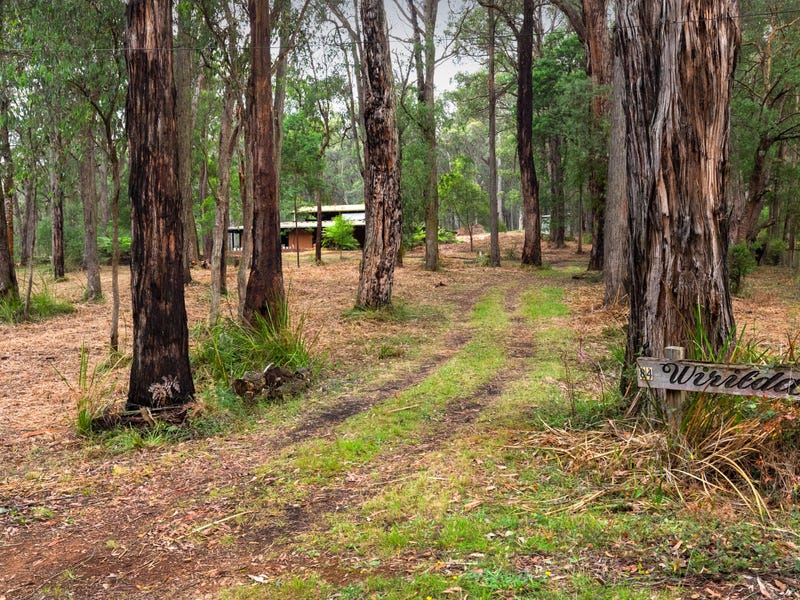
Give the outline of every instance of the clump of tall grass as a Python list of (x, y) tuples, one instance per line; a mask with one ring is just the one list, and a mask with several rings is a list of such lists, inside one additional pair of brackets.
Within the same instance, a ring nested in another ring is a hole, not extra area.
[(13, 296), (0, 300), (0, 322), (15, 323), (26, 321), (42, 321), (63, 314), (68, 314), (75, 311), (73, 304), (60, 299), (50, 292), (44, 281), (37, 292), (31, 294), (28, 308), (26, 313), (24, 299), (18, 296)]
[(283, 311), (283, 317), (277, 325), (256, 314), (251, 324), (245, 324), (232, 319), (222, 319), (212, 325), (206, 325), (197, 331), (197, 343), (193, 355), (194, 367), (197, 374), (207, 376), (213, 380), (229, 385), (232, 379), (239, 377), (246, 371), (260, 371), (269, 365), (282, 366), (292, 369), (312, 368), (316, 367), (316, 359), (312, 352), (314, 341), (305, 334), (305, 323), (303, 317), (293, 324), (289, 320), (287, 311)]
[(105, 363), (97, 364), (89, 369), (89, 352), (82, 343), (78, 373), (74, 383), (69, 381), (60, 371), (56, 371), (67, 386), (75, 399), (76, 405), (76, 429), (79, 435), (88, 436), (94, 432), (95, 423), (115, 405), (114, 395), (117, 389), (119, 373), (117, 368), (126, 357), (118, 357), (113, 364)]

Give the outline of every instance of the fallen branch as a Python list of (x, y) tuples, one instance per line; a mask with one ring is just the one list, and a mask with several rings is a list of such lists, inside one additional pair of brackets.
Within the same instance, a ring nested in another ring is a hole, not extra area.
[[(248, 514), (255, 513), (254, 509), (233, 514), (223, 518), (196, 528), (189, 533), (194, 534), (200, 533), (210, 528), (241, 516)], [(184, 536), (189, 534), (185, 534), (177, 539)]]

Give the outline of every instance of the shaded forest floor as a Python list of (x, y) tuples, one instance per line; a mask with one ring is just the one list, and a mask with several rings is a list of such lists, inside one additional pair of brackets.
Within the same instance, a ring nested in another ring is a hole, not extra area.
[[(319, 267), (305, 253), (298, 269), (291, 254), (284, 257), (292, 315), (300, 316), (324, 367), (303, 397), (239, 412), (235, 420), (220, 418), (222, 404), (235, 402), (226, 391), (200, 381), (199, 403), (209, 428), (205, 435), (178, 442), (165, 431), (84, 440), (75, 434), (76, 397), (67, 384), (77, 381), (82, 346), (92, 366), (106, 360), (110, 302), (76, 304), (77, 312), (42, 322), (0, 327), (0, 598), (524, 598), (554, 597), (663, 598), (796, 597), (800, 592), (800, 549), (796, 510), (775, 507), (769, 525), (760, 524), (733, 495), (688, 489), (682, 502), (671, 490), (652, 485), (658, 469), (648, 464), (632, 465), (632, 475), (604, 480), (590, 461), (582, 465), (569, 450), (588, 443), (588, 431), (616, 436), (618, 361), (623, 342), (624, 309), (602, 307), (602, 281), (584, 270), (586, 259), (571, 248), (545, 251), (546, 269), (524, 270), (516, 264), (522, 237), (503, 234), (502, 268), (484, 268), (464, 244), (445, 246), (442, 272), (425, 273), (418, 253), (411, 253), (396, 278), (394, 316), (350, 314), (357, 283), (358, 254), (330, 253)], [(786, 270), (763, 268), (750, 277), (735, 304), (737, 323), (764, 344), (779, 350), (800, 327), (797, 285)], [(186, 298), (191, 328), (208, 317), (208, 272), (197, 268)], [(81, 273), (47, 287), (58, 296), (77, 301), (83, 292)], [(127, 269), (122, 270), (124, 345), (131, 344)], [(127, 370), (122, 365), (97, 384), (118, 386), (117, 396), (123, 399)], [(235, 315), (235, 297), (230, 296), (226, 310)], [(235, 271), (229, 270), (229, 289), (235, 290)]]

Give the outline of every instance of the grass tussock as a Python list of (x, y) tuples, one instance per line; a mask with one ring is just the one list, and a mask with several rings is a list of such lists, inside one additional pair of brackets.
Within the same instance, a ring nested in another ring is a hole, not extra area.
[(11, 323), (17, 323), (27, 321), (41, 321), (61, 315), (72, 313), (75, 309), (72, 304), (56, 297), (46, 288), (31, 295), (27, 313), (23, 299), (18, 297), (7, 298), (0, 301), (0, 322)]
[(211, 326), (203, 326), (197, 334), (197, 343), (193, 357), (195, 373), (229, 385), (232, 379), (239, 377), (246, 371), (262, 371), (267, 365), (283, 366), (294, 369), (316, 367), (317, 360), (312, 351), (315, 340), (310, 338), (305, 334), (304, 319), (300, 318), (296, 324), (292, 324), (286, 315), (281, 324), (275, 325), (260, 316), (255, 316), (253, 324), (247, 325), (231, 319), (224, 319)]
[(118, 356), (113, 363), (108, 362), (96, 364), (90, 369), (89, 364), (90, 354), (82, 343), (80, 355), (79, 369), (75, 379), (72, 383), (62, 373), (57, 371), (62, 380), (68, 387), (76, 405), (76, 417), (75, 426), (79, 435), (87, 437), (94, 433), (96, 424), (101, 417), (113, 408), (121, 376), (118, 368), (128, 359), (124, 356)]

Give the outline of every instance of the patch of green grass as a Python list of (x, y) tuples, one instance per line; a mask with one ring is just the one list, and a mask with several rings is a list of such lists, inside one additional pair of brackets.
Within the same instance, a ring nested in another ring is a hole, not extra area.
[(136, 428), (130, 427), (108, 431), (103, 437), (106, 445), (113, 453), (125, 453), (141, 449), (157, 447), (169, 443), (175, 443), (186, 439), (186, 433), (181, 427), (160, 422), (156, 422), (154, 426), (146, 428)]
[(492, 600), (498, 598), (529, 598), (536, 597), (543, 587), (543, 581), (527, 573), (497, 568), (495, 569), (480, 569), (461, 575), (454, 575), (438, 572), (417, 574), (405, 577), (394, 577), (372, 576), (361, 582), (348, 585), (338, 590), (334, 597), (350, 600), (370, 598), (379, 598), (383, 600), (406, 600), (412, 598), (416, 600), (441, 600), (449, 598), (467, 598), (479, 600)]
[[(28, 317), (28, 321), (42, 321), (57, 316), (74, 312), (75, 308), (72, 304), (53, 295), (45, 286), (42, 290), (31, 295)], [(15, 323), (25, 320), (23, 299), (19, 297), (0, 299), (0, 322)]]
[(563, 288), (549, 287), (544, 287), (540, 288), (535, 288), (525, 293), (523, 297), (523, 314), (529, 319), (535, 321), (541, 319), (546, 319), (567, 316), (570, 312), (568, 307), (563, 303), (564, 293)]
[[(505, 355), (498, 342), (496, 328), (508, 322), (500, 303), (500, 297), (496, 294), (483, 299), (474, 313), (473, 324), (478, 330), (475, 338), (433, 375), (371, 410), (353, 416), (337, 428), (335, 439), (316, 439), (299, 446), (279, 469), (285, 472), (292, 472), (291, 479), (296, 482), (324, 480), (369, 461), (390, 444), (404, 443), (423, 424), (441, 414), (449, 401), (469, 396), (491, 377), (505, 362)], [(263, 472), (271, 472), (268, 466)]]
[(316, 577), (302, 578), (298, 576), (285, 579), (280, 579), (250, 586), (242, 586), (223, 591), (221, 595), (222, 600), (321, 600), (329, 598), (333, 590), (327, 583)]
[(380, 322), (399, 323), (421, 320), (435, 320), (443, 315), (438, 307), (423, 305), (411, 305), (400, 299), (395, 299), (391, 305), (377, 309), (355, 307), (347, 310), (342, 313), (345, 318), (352, 319), (363, 319), (372, 320)]
[(418, 357), (430, 342), (432, 336), (402, 332), (395, 335), (388, 335), (382, 338), (378, 343), (370, 344), (367, 354), (380, 360), (400, 358), (412, 359)]

